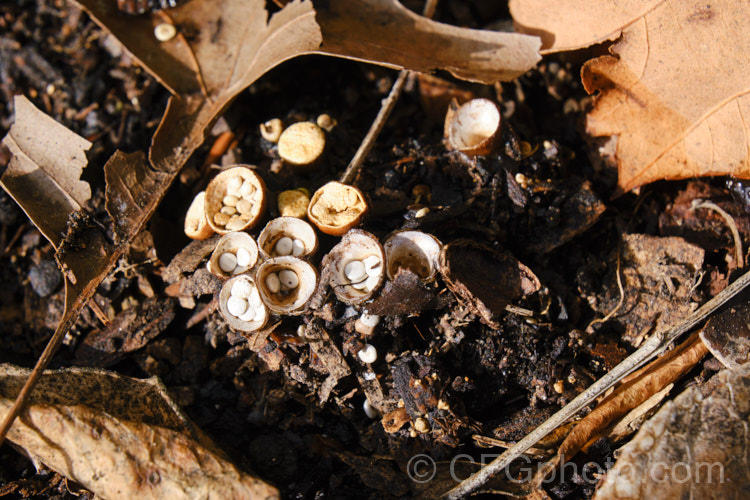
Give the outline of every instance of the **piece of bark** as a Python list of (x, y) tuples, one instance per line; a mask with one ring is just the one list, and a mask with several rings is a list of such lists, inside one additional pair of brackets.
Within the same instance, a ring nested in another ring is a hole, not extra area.
[(444, 246), (440, 258), (440, 272), (448, 287), (456, 296), (467, 303), (474, 313), (478, 315), (484, 323), (493, 328), (499, 328), (498, 316), (504, 313), (505, 307), (514, 301), (539, 290), (541, 285), (538, 279), (530, 269), (511, 256), (491, 249), (471, 240), (457, 240)]
[(750, 365), (744, 364), (735, 371), (725, 369), (706, 385), (714, 387), (704, 396), (698, 386), (691, 386), (672, 401), (668, 401), (653, 417), (642, 426), (636, 436), (623, 447), (615, 465), (607, 474), (595, 495), (596, 500), (621, 500), (647, 498), (709, 498), (738, 499), (747, 498), (749, 481), (747, 429), (750, 421)]
[(373, 301), (366, 306), (368, 314), (383, 316), (416, 314), (426, 310), (437, 309), (447, 305), (437, 295), (435, 289), (422, 283), (415, 273), (407, 269), (400, 268), (393, 280), (389, 280)]
[(152, 298), (144, 301), (135, 306), (120, 313), (105, 327), (90, 332), (76, 350), (76, 360), (84, 366), (103, 367), (111, 366), (123, 358), (129, 353), (141, 348), (161, 333), (171, 322), (175, 316), (175, 304), (173, 300)]
[(750, 362), (750, 306), (747, 302), (748, 294), (743, 294), (725, 308), (710, 319), (700, 333), (701, 338), (711, 353), (727, 368), (734, 370), (739, 370), (741, 366)]

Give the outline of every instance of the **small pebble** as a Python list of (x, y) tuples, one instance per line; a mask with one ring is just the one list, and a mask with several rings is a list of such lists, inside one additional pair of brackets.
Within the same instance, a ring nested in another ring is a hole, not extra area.
[(278, 272), (278, 278), (281, 284), (288, 289), (293, 289), (297, 287), (299, 283), (298, 276), (294, 271), (287, 269)]
[(268, 290), (272, 293), (278, 293), (281, 288), (281, 283), (278, 276), (274, 273), (271, 273), (265, 277), (265, 284)]
[(253, 206), (252, 202), (248, 201), (246, 198), (242, 198), (237, 202), (236, 209), (239, 213), (244, 214), (250, 213), (252, 210)]
[(234, 253), (229, 252), (225, 252), (220, 256), (218, 261), (219, 267), (224, 273), (231, 273), (236, 268), (237, 264), (237, 258)]
[(292, 251), (292, 255), (295, 256), (301, 256), (305, 251), (305, 246), (301, 239), (295, 239), (293, 240)]
[(291, 254), (293, 250), (293, 240), (286, 235), (278, 240), (275, 246), (275, 250), (278, 255), (283, 256), (287, 256)]
[(240, 217), (235, 215), (234, 214), (226, 224), (225, 228), (230, 231), (238, 231), (244, 228), (247, 222)]
[(356, 260), (352, 260), (345, 265), (344, 273), (347, 278), (352, 282), (357, 282), (361, 280), (366, 277), (365, 266), (362, 261)]
[(257, 316), (262, 315), (262, 313), (249, 305), (247, 309), (243, 314), (238, 317), (241, 321), (250, 322), (255, 320)]
[(227, 311), (232, 315), (236, 317), (240, 317), (247, 311), (248, 307), (248, 303), (245, 299), (238, 297), (234, 296), (230, 296), (227, 302)]
[(29, 272), (29, 278), (31, 286), (35, 293), (41, 297), (46, 297), (55, 292), (62, 282), (62, 276), (56, 264), (49, 260), (43, 260), (38, 265), (31, 268)]
[(216, 225), (221, 226), (226, 226), (230, 219), (230, 216), (226, 214), (219, 212), (214, 215), (213, 220)]
[(226, 189), (227, 194), (233, 195), (239, 191), (243, 182), (240, 177), (232, 177), (227, 180)]
[(238, 193), (240, 197), (246, 198), (247, 196), (252, 194), (255, 190), (256, 189), (252, 182), (248, 180), (245, 180), (241, 185), (241, 187), (239, 187)]
[(381, 271), (381, 261), (378, 257), (374, 255), (370, 255), (362, 261), (364, 265), (366, 273), (370, 276), (379, 275)]
[(375, 419), (378, 418), (379, 414), (377, 410), (370, 404), (369, 400), (365, 399), (364, 403), (363, 404), (363, 409), (367, 417), (371, 419)]
[(246, 299), (251, 295), (253, 288), (251, 283), (245, 279), (237, 279), (233, 284), (230, 293), (231, 296)]
[(369, 364), (375, 362), (377, 358), (377, 350), (373, 345), (369, 344), (365, 344), (363, 348), (358, 352), (358, 356), (360, 360), (364, 363), (368, 363)]
[(239, 200), (238, 197), (231, 195), (225, 195), (222, 201), (223, 205), (232, 207), (236, 206)]
[(250, 264), (251, 258), (250, 252), (244, 248), (239, 248), (236, 253), (237, 265), (242, 267), (246, 267)]

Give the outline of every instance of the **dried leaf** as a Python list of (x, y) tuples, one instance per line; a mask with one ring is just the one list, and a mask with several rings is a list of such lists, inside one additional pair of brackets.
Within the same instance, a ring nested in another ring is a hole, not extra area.
[(750, 39), (746, 35), (746, 20), (750, 14), (750, 4), (731, 0), (696, 3), (669, 0), (660, 2), (577, 2), (559, 3), (558, 9), (569, 11), (568, 23), (550, 23), (549, 6), (533, 11), (538, 2), (518, 1), (514, 3), (514, 14), (533, 32), (540, 30), (564, 41), (554, 44), (555, 50), (562, 50), (567, 42), (576, 46), (588, 45), (584, 41), (566, 42), (568, 32), (591, 33), (590, 44), (617, 35), (618, 26), (622, 27), (622, 37), (609, 49), (612, 54), (589, 61), (582, 70), (583, 84), (589, 93), (599, 92), (594, 108), (587, 116), (587, 132), (593, 136), (617, 136), (617, 157), (620, 187), (624, 192), (658, 179), (678, 179), (696, 176), (725, 175), (746, 178), (750, 177), (749, 141), (750, 101), (748, 86)]
[(311, 2), (298, 0), (288, 4), (269, 19), (264, 0), (193, 0), (169, 11), (172, 23), (189, 32), (165, 43), (159, 43), (153, 36), (153, 27), (164, 20), (165, 13), (135, 18), (123, 16), (109, 0), (79, 0), (80, 4), (105, 28), (112, 32), (144, 67), (175, 94), (155, 135), (151, 152), (151, 161), (159, 170), (170, 171), (179, 168), (203, 141), (205, 133), (219, 115), (240, 92), (269, 70), (287, 59), (303, 54), (320, 53), (425, 71), (443, 67), (460, 77), (487, 82), (518, 76), (537, 63), (539, 42), (535, 37), (464, 29), (442, 25), (411, 13), (393, 0), (371, 0), (353, 3), (342, 0), (333, 0), (316, 14)]
[(42, 233), (55, 247), (59, 247), (67, 228), (68, 217), (81, 208), (91, 196), (91, 189), (87, 182), (79, 180), (83, 169), (87, 164), (85, 153), (91, 147), (91, 143), (62, 126), (40, 111), (22, 95), (14, 98), (15, 122), (1, 143), (9, 149), (12, 157), (0, 181), (3, 187), (21, 207)]
[(602, 400), (592, 412), (581, 420), (561, 444), (556, 459), (569, 460), (589, 441), (602, 433), (614, 422), (644, 402), (683, 375), (697, 364), (709, 352), (696, 333), (695, 334), (681, 345), (624, 380), (623, 384), (616, 388), (614, 392)]
[[(100, 370), (70, 369), (46, 372), (42, 377), (29, 405), (9, 431), (9, 439), (52, 469), (76, 481), (97, 495), (107, 499), (150, 498), (278, 498), (278, 490), (240, 471), (222, 455), (208, 438), (201, 434), (168, 397), (162, 385), (155, 379), (141, 381)], [(29, 371), (6, 365), (0, 365), (0, 418), (4, 418), (20, 388), (29, 375)]]
[(698, 387), (692, 386), (671, 401), (667, 402), (650, 420), (643, 425), (633, 440), (623, 447), (620, 456), (594, 497), (598, 500), (654, 498), (715, 498), (736, 499), (747, 498), (747, 486), (750, 482), (747, 458), (747, 428), (750, 421), (750, 365), (744, 364), (736, 373), (725, 369), (707, 384), (717, 383), (705, 398)]

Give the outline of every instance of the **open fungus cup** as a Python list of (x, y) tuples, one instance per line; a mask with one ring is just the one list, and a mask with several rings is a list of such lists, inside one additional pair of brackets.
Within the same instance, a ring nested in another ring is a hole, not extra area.
[(372, 298), (374, 294), (383, 283), (385, 274), (384, 267), (385, 257), (383, 249), (376, 237), (368, 232), (357, 229), (352, 229), (343, 237), (341, 242), (334, 246), (326, 259), (331, 267), (331, 285), (337, 298), (347, 304), (353, 305), (360, 304)]
[(258, 245), (261, 255), (267, 258), (291, 255), (296, 257), (305, 258), (309, 257), (317, 250), (318, 242), (316, 232), (310, 224), (300, 219), (293, 217), (279, 217), (270, 221), (261, 232), (258, 238)]
[(231, 328), (238, 331), (249, 332), (259, 330), (267, 323), (269, 315), (266, 307), (261, 300), (257, 285), (250, 276), (241, 274), (226, 281), (219, 294), (219, 306), (220, 312)]
[(355, 187), (335, 181), (331, 181), (318, 189), (313, 195), (308, 208), (308, 219), (323, 233), (335, 236), (340, 236), (361, 223), (368, 209), (368, 205), (362, 192)]
[(415, 273), (422, 282), (430, 282), (434, 280), (437, 274), (439, 266), (439, 259), (442, 246), (441, 242), (430, 234), (414, 230), (396, 231), (388, 237), (383, 245), (386, 259), (386, 272), (388, 279), (393, 280), (400, 268), (405, 268)]
[(265, 183), (253, 170), (244, 165), (240, 165), (224, 170), (211, 180), (206, 189), (205, 206), (206, 220), (216, 233), (223, 234), (233, 231), (242, 231), (250, 229), (259, 222), (265, 210), (267, 196)]
[(471, 99), (459, 107), (455, 99), (451, 104), (446, 115), (444, 133), (447, 147), (451, 150), (456, 150), (470, 156), (487, 155), (494, 149), (501, 136), (502, 116), (499, 108), (494, 102), (483, 98)]
[(213, 274), (221, 278), (225, 278), (244, 273), (253, 268), (257, 262), (258, 258), (258, 248), (254, 239), (248, 234), (244, 232), (230, 232), (221, 237), (210, 257), (208, 263), (208, 270)]
[(299, 122), (291, 125), (282, 131), (278, 140), (278, 154), (283, 161), (293, 166), (309, 168), (318, 163), (322, 157), (326, 146), (326, 138), (325, 133), (317, 124), (310, 122)]
[(299, 258), (291, 256), (282, 256), (268, 259), (259, 266), (256, 273), (256, 279), (262, 300), (270, 310), (278, 314), (295, 315), (302, 314), (317, 287), (318, 279), (318, 274), (315, 268), (307, 262)]
[(204, 240), (216, 233), (208, 223), (205, 213), (205, 191), (202, 191), (196, 195), (187, 211), (184, 226), (184, 233), (190, 238), (196, 240)]

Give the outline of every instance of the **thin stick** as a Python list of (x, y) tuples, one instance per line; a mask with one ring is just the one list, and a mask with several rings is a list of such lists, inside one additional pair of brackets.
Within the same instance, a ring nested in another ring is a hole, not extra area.
[(466, 496), (484, 484), (488, 479), (502, 470), (531, 447), (623, 378), (642, 366), (665, 351), (673, 341), (703, 321), (720, 307), (750, 285), (750, 271), (744, 274), (715, 297), (709, 300), (693, 313), (682, 323), (665, 332), (656, 333), (646, 340), (641, 347), (542, 424), (490, 463), (446, 493), (443, 498), (454, 500)]
[[(412, 72), (408, 70), (401, 70), (389, 94), (382, 102), (380, 110), (350, 163), (340, 178), (340, 182), (346, 184), (351, 184), (357, 177), (361, 169), (363, 163), (373, 146), (378, 136), (384, 127), (386, 122), (392, 111), (402, 91), (406, 79)], [(434, 15), (437, 5), (438, 0), (427, 0), (423, 10), (423, 16), (429, 18)]]

